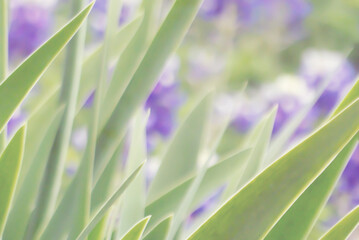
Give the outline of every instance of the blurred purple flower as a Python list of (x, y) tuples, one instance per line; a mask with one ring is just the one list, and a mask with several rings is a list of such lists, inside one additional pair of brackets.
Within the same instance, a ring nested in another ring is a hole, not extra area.
[(244, 23), (248, 25), (252, 25), (261, 22), (268, 22), (268, 20), (278, 19), (278, 16), (281, 16), (280, 20), (284, 22), (289, 27), (293, 27), (301, 23), (310, 12), (311, 8), (310, 4), (304, 0), (230, 0), (235, 3), (237, 7), (239, 20)]
[(302, 59), (302, 63), (300, 69), (300, 74), (311, 88), (317, 89), (327, 81), (329, 82), (327, 87), (314, 106), (312, 112), (318, 112), (322, 117), (330, 113), (330, 112), (335, 106), (339, 100), (356, 77), (356, 71), (352, 64), (345, 59), (342, 55), (334, 52), (313, 50), (309, 50), (304, 53)]
[(313, 93), (306, 85), (302, 78), (290, 75), (281, 75), (274, 82), (267, 84), (263, 84), (260, 88), (254, 89), (250, 89), (249, 93), (250, 97), (249, 99), (239, 99), (240, 107), (236, 116), (232, 124), (238, 131), (244, 133), (254, 125), (264, 114), (277, 105), (278, 107), (273, 130), (273, 135), (280, 131), (283, 126), (310, 100)]
[(95, 91), (92, 91), (88, 97), (87, 98), (83, 106), (85, 108), (91, 108), (93, 104), (95, 95)]
[(200, 12), (201, 16), (202, 16), (207, 19), (211, 19), (216, 17), (223, 13), (224, 10), (226, 5), (228, 2), (228, 0), (205, 0), (203, 4), (202, 5)]
[(226, 8), (234, 7), (237, 9), (238, 19), (239, 22), (247, 26), (252, 26), (259, 23), (263, 23), (267, 24), (272, 22), (274, 19), (278, 19), (290, 29), (301, 24), (305, 18), (311, 11), (311, 7), (310, 3), (304, 0), (206, 0), (202, 6), (201, 11), (202, 16), (207, 19), (211, 19), (222, 14)]
[(218, 189), (217, 189), (215, 193), (210, 196), (196, 209), (192, 212), (187, 220), (187, 226), (191, 226), (194, 220), (199, 217), (204, 213), (215, 207), (220, 199), (223, 192), (224, 192), (225, 188), (224, 186), (223, 186)]
[[(102, 37), (104, 33), (106, 26), (106, 19), (108, 4), (109, 0), (97, 0), (94, 5), (94, 7), (92, 13), (89, 18), (90, 20), (90, 26), (91, 26), (95, 36), (99, 36)], [(132, 15), (134, 11), (134, 5), (129, 1), (123, 3), (121, 10), (119, 21), (119, 25), (122, 25), (128, 21)]]
[(181, 92), (179, 87), (179, 83), (175, 81), (175, 77), (177, 73), (178, 69), (178, 61), (170, 61), (160, 77), (159, 81), (146, 101), (145, 105), (145, 109), (150, 109), (150, 114), (149, 119), (147, 125), (147, 135), (150, 140), (157, 135), (164, 137), (169, 137), (173, 130), (175, 126), (175, 122), (177, 113), (179, 107), (183, 101), (183, 96)]
[(52, 19), (51, 9), (45, 8), (38, 5), (29, 4), (25, 5), (19, 5), (11, 10), (11, 14), (9, 34), (9, 50), (10, 58), (23, 57), (27, 56), (31, 53), (45, 41), (48, 35), (50, 27), (51, 27)]
[(12, 136), (25, 121), (27, 117), (27, 115), (26, 113), (21, 111), (22, 110), (17, 110), (13, 115), (9, 121), (7, 125), (7, 134), (8, 136)]
[(359, 146), (357, 146), (352, 155), (345, 169), (341, 178), (340, 187), (339, 189), (343, 192), (349, 193), (353, 202), (353, 204), (356, 204), (359, 199)]

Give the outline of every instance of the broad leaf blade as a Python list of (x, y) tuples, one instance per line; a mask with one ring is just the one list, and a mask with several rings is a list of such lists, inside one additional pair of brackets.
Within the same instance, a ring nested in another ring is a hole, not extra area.
[(359, 221), (359, 206), (355, 208), (330, 229), (321, 239), (322, 240), (330, 240), (343, 239), (347, 239), (349, 236), (355, 229), (358, 225)]
[(359, 130), (359, 101), (357, 100), (332, 120), (286, 154), (276, 161), (245, 186), (229, 200), (197, 230), (188, 238), (192, 240), (197, 239), (259, 239), (263, 238), (289, 208), (293, 203), (330, 163), (333, 158), (338, 154)]
[(0, 131), (2, 130), (17, 108), (38, 80), (54, 59), (65, 46), (77, 31), (91, 10), (93, 3), (89, 5), (64, 27), (45, 43), (20, 65), (0, 86)]
[(304, 239), (308, 235), (328, 198), (339, 178), (356, 145), (356, 140), (352, 139), (342, 151), (337, 155), (335, 159), (325, 170), (306, 190), (296, 201), (280, 220), (276, 224), (266, 237), (265, 240), (273, 239), (273, 240), (282, 238), (289, 239)]
[(21, 127), (12, 139), (6, 148), (3, 152), (0, 158), (0, 238), (2, 238), (4, 228), (7, 220), (10, 207), (14, 194), (19, 172), (20, 170), (23, 155), (25, 136), (25, 127)]
[[(336, 157), (332, 162), (296, 201), (286, 213), (278, 222), (265, 239), (273, 239), (282, 238), (284, 233), (288, 239), (301, 239), (306, 237), (310, 232), (321, 211), (326, 203), (348, 161), (349, 161), (352, 152), (356, 145), (357, 141), (354, 137), (341, 152)], [(359, 79), (344, 99), (335, 110), (330, 118), (332, 118), (342, 110), (349, 105), (350, 101), (359, 97)]]

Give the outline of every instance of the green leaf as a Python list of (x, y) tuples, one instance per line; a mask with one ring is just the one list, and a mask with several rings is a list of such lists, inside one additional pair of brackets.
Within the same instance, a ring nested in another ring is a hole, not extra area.
[[(283, 237), (283, 235), (288, 239), (302, 239), (307, 237), (314, 224), (327, 201), (347, 163), (348, 162), (357, 142), (355, 138), (353, 138), (321, 174), (296, 201), (286, 213), (278, 222), (265, 239), (277, 239)], [(357, 81), (354, 86), (349, 92), (348, 94), (335, 110), (331, 117), (332, 118), (342, 110), (347, 107), (351, 99), (359, 98), (359, 81)]]
[[(154, 87), (163, 68), (167, 60), (176, 49), (181, 42), (184, 36), (188, 30), (200, 6), (202, 0), (182, 0), (175, 2), (173, 6), (150, 45), (144, 57), (127, 87), (111, 116), (103, 129), (101, 129), (96, 150), (96, 162), (110, 158), (105, 158), (106, 155), (112, 155), (116, 148), (129, 122), (133, 115), (141, 105)], [(107, 163), (99, 163), (99, 165), (105, 166)]]
[(17, 68), (0, 86), (0, 112), (2, 113), (0, 116), (0, 132), (4, 128), (11, 116), (47, 68), (76, 32), (92, 8), (93, 3), (92, 3), (81, 12), (71, 21), (38, 49)]
[[(146, 188), (145, 190), (146, 183), (144, 173), (140, 171), (139, 175), (128, 188), (124, 194), (121, 205), (121, 220), (117, 229), (117, 233), (121, 236), (134, 224), (144, 217), (145, 208)], [(145, 113), (141, 109), (136, 115), (131, 130), (131, 137), (129, 153), (126, 165), (126, 175), (133, 171), (137, 166), (147, 158), (147, 154), (146, 131), (146, 126), (149, 114), (149, 111), (146, 117)]]
[(143, 237), (143, 240), (166, 240), (167, 235), (168, 235), (171, 224), (173, 217), (174, 216), (169, 216), (164, 219), (151, 230)]
[(355, 208), (330, 229), (321, 239), (322, 240), (331, 240), (348, 239), (348, 238), (358, 225), (359, 221), (359, 206)]
[[(207, 197), (217, 189), (228, 181), (237, 171), (239, 169), (243, 168), (243, 164), (250, 154), (250, 150), (244, 150), (234, 154), (224, 159), (212, 166), (208, 168), (194, 198), (190, 209), (192, 210), (200, 204)], [(146, 208), (145, 215), (152, 215), (151, 220), (149, 223), (149, 227), (153, 227), (159, 221), (164, 217), (169, 215), (176, 211), (180, 205), (182, 200), (188, 189), (191, 185), (195, 177), (196, 176), (192, 176), (159, 198), (147, 204)]]
[(151, 202), (160, 196), (164, 194), (195, 173), (197, 166), (197, 161), (204, 135), (206, 122), (209, 112), (210, 97), (208, 96), (200, 101), (180, 127), (174, 136), (161, 162), (161, 164), (151, 184), (148, 195), (148, 201)]
[(326, 202), (327, 202), (331, 192), (333, 191), (334, 187), (338, 180), (356, 145), (356, 140), (352, 139), (336, 157), (332, 163), (325, 170), (306, 190), (296, 201), (280, 220), (276, 224), (266, 237), (265, 239), (280, 239), (284, 237), (286, 239), (305, 239), (308, 235)]
[(46, 124), (46, 133), (35, 156), (34, 160), (24, 178), (23, 184), (17, 186), (17, 194), (14, 200), (4, 232), (4, 239), (22, 239), (25, 232), (32, 209), (36, 199), (36, 196), (39, 190), (41, 180), (48, 156), (61, 120), (63, 112), (63, 108), (59, 108), (50, 118), (50, 124)]
[(225, 203), (225, 204), (188, 238), (192, 240), (197, 239), (260, 239), (264, 237), (295, 201), (332, 161), (335, 156), (339, 153), (357, 132), (359, 129), (359, 100), (357, 100), (340, 114), (290, 151), (272, 164), (262, 172)]
[(94, 215), (89, 223), (82, 231), (76, 239), (78, 240), (82, 240), (86, 238), (87, 236), (97, 224), (103, 217), (106, 213), (108, 210), (124, 192), (137, 176), (144, 164), (143, 162), (123, 183), (107, 201), (103, 204), (95, 215)]
[(6, 148), (3, 152), (0, 158), (0, 238), (2, 238), (3, 233), (5, 225), (7, 220), (10, 207), (14, 194), (22, 160), (24, 147), (25, 135), (25, 125), (19, 129)]
[(151, 217), (147, 217), (143, 219), (131, 228), (121, 239), (122, 240), (140, 240), (148, 222), (150, 218)]

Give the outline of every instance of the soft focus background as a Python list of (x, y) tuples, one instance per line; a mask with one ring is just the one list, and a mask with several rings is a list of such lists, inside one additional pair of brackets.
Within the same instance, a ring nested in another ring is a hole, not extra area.
[[(278, 110), (272, 135), (273, 139), (291, 119), (306, 109), (310, 109), (288, 144), (289, 147), (315, 129), (331, 112), (333, 108), (353, 83), (359, 70), (359, 58), (354, 54), (349, 54), (359, 40), (359, 0), (205, 0), (201, 10), (184, 42), (168, 63), (161, 76), (159, 82), (143, 107), (151, 110), (147, 129), (148, 137), (147, 142), (150, 155), (150, 167), (147, 172), (149, 182), (156, 169), (158, 157), (195, 99), (206, 90), (214, 88), (220, 92), (219, 97), (215, 99), (217, 108), (212, 121), (222, 121), (225, 116), (230, 113), (232, 117), (230, 130), (225, 133), (227, 141), (220, 146), (220, 150), (224, 153), (234, 145), (240, 144), (242, 138), (272, 107), (277, 105)], [(10, 49), (10, 65), (14, 67), (32, 52), (70, 17), (70, 0), (11, 0), (9, 45)], [(328, 207), (322, 214), (321, 223), (312, 234), (316, 234), (334, 223), (354, 206), (359, 204), (359, 148), (357, 148), (343, 174)], [(47, 94), (57, 87), (63, 67), (61, 56), (51, 68), (40, 84), (34, 88), (25, 105), (14, 115), (8, 130), (11, 135), (27, 115), (27, 108), (36, 103), (38, 96)], [(68, 157), (67, 175), (71, 176), (76, 170), (78, 160), (86, 144), (87, 133), (86, 122), (93, 95), (89, 92), (80, 117), (75, 124), (72, 140), (72, 148)], [(105, 17), (107, 7), (106, 0), (98, 0), (89, 18), (88, 45), (89, 52), (103, 39), (105, 23)], [(135, 0), (125, 0), (119, 24), (124, 25), (135, 15), (139, 2)], [(193, 219), (197, 217), (216, 200), (216, 193), (203, 206), (192, 214)], [(163, 0), (161, 10), (158, 14), (159, 23), (173, 1)]]

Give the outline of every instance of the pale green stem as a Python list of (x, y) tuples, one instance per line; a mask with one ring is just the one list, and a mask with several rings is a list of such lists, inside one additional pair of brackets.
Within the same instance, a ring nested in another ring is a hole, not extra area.
[[(0, 84), (4, 81), (7, 75), (8, 65), (8, 0), (1, 0), (0, 3)], [(0, 154), (6, 145), (6, 135), (7, 131), (6, 126), (0, 134)]]
[[(26, 235), (27, 239), (33, 239), (33, 235), (38, 235), (42, 229), (46, 224), (54, 212), (60, 189), (70, 140), (73, 123), (76, 111), (76, 104), (78, 95), (84, 50), (86, 33), (86, 24), (85, 22), (79, 31), (70, 42), (67, 46), (63, 81), (60, 98), (60, 103), (66, 104), (66, 108), (64, 114), (61, 125), (57, 133), (54, 144), (51, 151), (45, 174), (42, 180), (40, 191), (37, 201), (36, 207), (34, 212)], [(82, 9), (87, 1), (83, 0), (73, 0), (73, 13), (77, 13), (81, 9)]]

